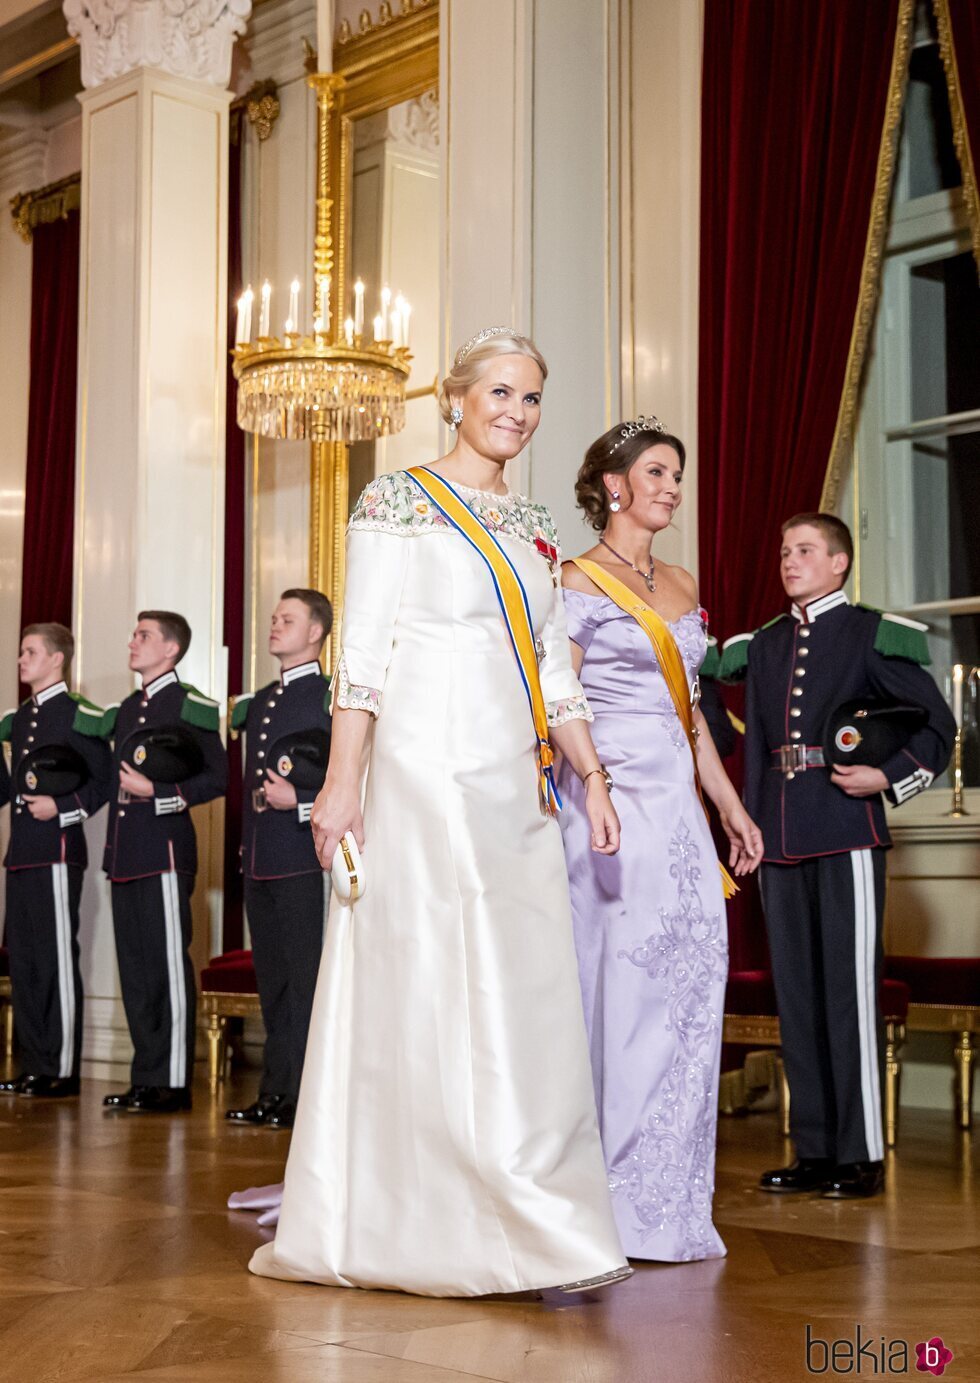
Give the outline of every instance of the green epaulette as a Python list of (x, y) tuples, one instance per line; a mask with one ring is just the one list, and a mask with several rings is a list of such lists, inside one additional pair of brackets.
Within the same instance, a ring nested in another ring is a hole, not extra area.
[(760, 629), (767, 629), (774, 626), (782, 620), (790, 618), (790, 617), (786, 612), (782, 612), (764, 624)]
[(737, 681), (743, 679), (747, 673), (749, 645), (756, 635), (753, 631), (736, 635), (725, 641), (722, 647), (719, 670), (717, 674), (718, 680), (727, 681)]
[(192, 685), (181, 682), (180, 685), (185, 694), (181, 710), (181, 720), (200, 729), (217, 732), (220, 725), (220, 708), (218, 702), (205, 696)]
[(230, 729), (236, 731), (242, 730), (246, 723), (250, 704), (255, 694), (254, 692), (236, 694), (229, 698), (231, 709), (229, 724)]
[(703, 679), (717, 679), (721, 670), (722, 660), (716, 637), (709, 636), (707, 650), (699, 671), (699, 677)]
[(0, 742), (7, 742), (11, 740), (13, 722), (17, 707), (13, 708), (4, 713), (2, 720), (0, 720)]
[(881, 656), (903, 658), (923, 666), (929, 666), (932, 660), (927, 641), (928, 625), (905, 617), (892, 614), (861, 602), (859, 607), (880, 616), (873, 647)]
[(102, 716), (100, 728), (100, 737), (107, 740), (113, 738), (119, 709), (121, 703), (114, 703), (105, 708)]
[(74, 732), (93, 738), (103, 738), (103, 724), (105, 713), (104, 709), (77, 693), (69, 693), (70, 699), (75, 702), (76, 709), (72, 727)]

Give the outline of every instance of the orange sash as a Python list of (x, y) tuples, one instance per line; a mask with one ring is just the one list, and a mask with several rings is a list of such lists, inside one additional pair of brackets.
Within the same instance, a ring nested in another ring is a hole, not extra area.
[[(697, 736), (686, 668), (676, 642), (666, 622), (622, 582), (589, 559), (573, 558), (574, 564), (620, 608), (633, 617), (642, 627), (650, 639), (680, 722), (685, 732), (692, 755), (695, 785), (707, 817), (697, 758)], [(725, 898), (732, 898), (739, 888), (719, 859)]]

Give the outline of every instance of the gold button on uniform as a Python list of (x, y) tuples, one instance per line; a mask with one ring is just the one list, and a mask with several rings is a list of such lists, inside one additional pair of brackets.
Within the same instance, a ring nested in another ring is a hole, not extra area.
[(792, 695), (796, 697), (802, 696), (803, 692), (802, 688), (798, 687), (794, 687), (792, 690)]
[(802, 736), (800, 731), (792, 731), (791, 734), (791, 740), (800, 740)]
[(795, 676), (800, 679), (806, 675), (806, 669), (803, 667), (797, 667), (795, 670)]
[(794, 771), (789, 771), (784, 775), (786, 780), (790, 780), (794, 779), (796, 775)]
[(794, 707), (790, 711), (790, 716), (795, 717), (800, 717), (802, 713), (799, 708)]

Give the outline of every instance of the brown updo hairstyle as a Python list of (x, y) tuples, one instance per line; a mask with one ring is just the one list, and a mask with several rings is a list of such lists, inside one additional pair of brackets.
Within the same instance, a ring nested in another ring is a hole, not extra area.
[(452, 370), (441, 382), (437, 396), (438, 407), (444, 422), (451, 423), (452, 396), (462, 397), (486, 372), (488, 366), (493, 359), (500, 356), (519, 354), (529, 356), (540, 368), (543, 381), (547, 379), (548, 369), (544, 358), (531, 340), (515, 332), (501, 332), (473, 345), (467, 350), (465, 345), (457, 352)]
[(639, 457), (653, 446), (667, 445), (676, 451), (682, 471), (686, 461), (685, 445), (674, 435), (647, 429), (639, 431), (626, 439), (622, 435), (627, 423), (619, 423), (601, 436), (588, 448), (576, 479), (575, 491), (577, 503), (594, 529), (601, 533), (606, 528), (609, 517), (609, 494), (603, 482), (603, 474), (615, 474), (623, 477), (623, 490), (631, 504), (633, 496), (627, 474)]

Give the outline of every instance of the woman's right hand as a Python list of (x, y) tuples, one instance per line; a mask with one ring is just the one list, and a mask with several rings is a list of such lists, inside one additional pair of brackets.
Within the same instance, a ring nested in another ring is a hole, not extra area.
[(326, 871), (330, 871), (339, 841), (346, 832), (352, 832), (359, 849), (365, 848), (363, 820), (357, 784), (332, 781), (329, 774), (313, 805), (311, 817), (315, 848), (321, 867)]

